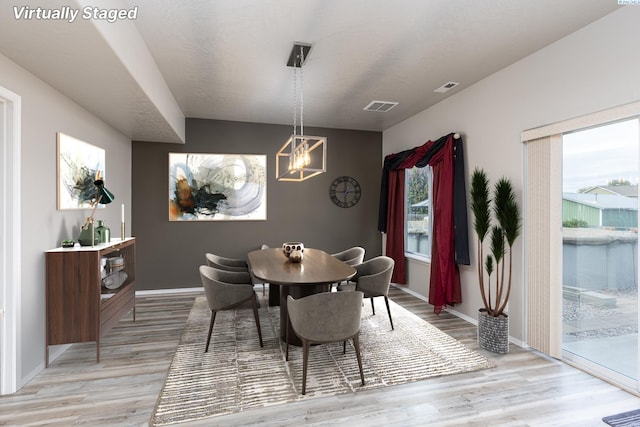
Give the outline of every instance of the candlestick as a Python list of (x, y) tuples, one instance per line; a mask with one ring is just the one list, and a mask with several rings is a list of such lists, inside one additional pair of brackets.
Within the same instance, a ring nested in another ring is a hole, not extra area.
[(125, 238), (125, 223), (123, 220), (121, 223), (121, 240), (124, 240)]

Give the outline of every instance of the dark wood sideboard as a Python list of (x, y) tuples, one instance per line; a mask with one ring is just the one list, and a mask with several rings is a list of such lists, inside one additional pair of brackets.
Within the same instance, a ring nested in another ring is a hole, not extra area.
[[(102, 244), (91, 247), (58, 248), (46, 251), (46, 367), (49, 367), (49, 346), (85, 342), (96, 342), (96, 360), (100, 362), (100, 340), (119, 320), (132, 309), (135, 322), (135, 237), (123, 239), (112, 239), (110, 243)], [(124, 257), (124, 271), (128, 276), (123, 285), (113, 291), (103, 287), (101, 275), (103, 258), (119, 257)]]

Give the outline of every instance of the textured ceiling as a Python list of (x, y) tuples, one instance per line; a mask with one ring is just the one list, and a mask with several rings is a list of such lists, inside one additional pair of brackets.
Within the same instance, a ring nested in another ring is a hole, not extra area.
[[(618, 6), (614, 0), (426, 0), (165, 0), (77, 1), (49, 0), (46, 7), (101, 5), (126, 8), (138, 7), (137, 19), (128, 23), (107, 24), (80, 19), (73, 23), (14, 19), (13, 2), (2, 2), (0, 9), (0, 52), (134, 139), (165, 142), (181, 142), (184, 132), (170, 117), (177, 116), (283, 124), (293, 124), (293, 69), (285, 65), (295, 40), (313, 45), (303, 71), (304, 125), (382, 131), (615, 10)], [(391, 101), (400, 103), (387, 113), (362, 111), (371, 100)], [(444, 94), (433, 91), (451, 80), (461, 85)], [(131, 30), (141, 37), (140, 44), (126, 42)]]

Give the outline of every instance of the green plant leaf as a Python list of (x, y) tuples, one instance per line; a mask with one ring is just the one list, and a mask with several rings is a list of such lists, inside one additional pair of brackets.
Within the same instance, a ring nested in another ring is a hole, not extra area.
[(497, 264), (501, 262), (504, 256), (505, 252), (505, 240), (504, 235), (502, 230), (498, 225), (494, 225), (491, 230), (491, 252)]
[(471, 208), (474, 218), (473, 227), (481, 243), (484, 240), (490, 228), (491, 219), (490, 216), (490, 202), (489, 182), (484, 170), (477, 168), (473, 172), (471, 182), (470, 192)]
[(520, 233), (521, 227), (521, 219), (519, 213), (519, 209), (511, 183), (508, 179), (503, 177), (496, 182), (494, 189), (494, 213), (498, 223), (503, 232), (509, 246), (512, 246)]
[(486, 257), (485, 264), (485, 268), (489, 277), (489, 279), (494, 270), (493, 259), (491, 255), (487, 255)]

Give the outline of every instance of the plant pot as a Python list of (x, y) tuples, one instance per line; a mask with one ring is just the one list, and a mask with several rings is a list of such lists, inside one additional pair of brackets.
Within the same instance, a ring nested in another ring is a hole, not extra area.
[(478, 313), (478, 343), (481, 348), (495, 353), (506, 354), (509, 352), (509, 328), (508, 315), (504, 313), (497, 317), (487, 315), (486, 309), (480, 309)]

